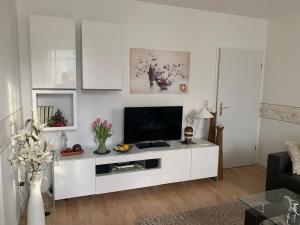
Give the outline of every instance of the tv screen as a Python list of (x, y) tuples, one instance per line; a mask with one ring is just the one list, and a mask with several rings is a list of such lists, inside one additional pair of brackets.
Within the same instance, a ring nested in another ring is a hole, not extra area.
[(166, 140), (176, 140), (181, 139), (182, 125), (182, 118), (183, 106), (170, 106), (168, 107), (126, 107), (124, 110), (124, 143), (136, 143), (145, 141)]

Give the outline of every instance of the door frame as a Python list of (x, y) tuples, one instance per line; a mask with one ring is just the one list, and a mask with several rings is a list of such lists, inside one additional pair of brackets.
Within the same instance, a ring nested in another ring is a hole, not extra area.
[[(216, 59), (215, 68), (214, 85), (214, 89), (213, 106), (212, 111), (216, 113), (217, 117), (218, 118), (218, 106), (219, 88), (220, 82), (219, 84), (220, 74), (220, 52), (222, 48), (232, 49), (247, 50), (253, 50), (262, 51), (262, 58), (261, 77), (260, 98), (260, 105), (263, 101), (263, 92), (264, 82), (265, 72), (266, 52), (266, 48), (254, 48), (250, 47), (232, 46), (228, 46), (216, 45)], [(255, 162), (259, 165), (265, 167), (265, 163), (258, 161), (259, 141), (260, 134), (261, 118), (259, 117), (258, 116), (257, 129), (256, 145), (255, 152)], [(226, 132), (226, 128), (225, 126), (225, 131), (223, 132)], [(217, 120), (217, 126), (218, 124), (218, 119)]]

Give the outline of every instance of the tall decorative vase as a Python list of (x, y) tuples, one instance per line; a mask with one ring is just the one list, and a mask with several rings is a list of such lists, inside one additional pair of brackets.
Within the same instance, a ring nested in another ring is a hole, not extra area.
[(184, 130), (185, 140), (186, 144), (192, 144), (193, 136), (193, 128), (191, 126), (187, 126), (187, 128), (186, 126)]
[(40, 176), (40, 178), (32, 183), (30, 187), (30, 195), (28, 204), (27, 221), (27, 225), (45, 225), (45, 216), (44, 205), (42, 196), (41, 191), (41, 181), (42, 176)]

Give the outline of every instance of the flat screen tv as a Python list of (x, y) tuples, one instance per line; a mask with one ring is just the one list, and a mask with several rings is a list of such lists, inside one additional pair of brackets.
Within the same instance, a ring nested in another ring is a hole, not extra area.
[(124, 110), (124, 143), (135, 143), (148, 141), (163, 140), (177, 140), (181, 139), (182, 125), (182, 120), (183, 106), (168, 106), (166, 107), (126, 107)]

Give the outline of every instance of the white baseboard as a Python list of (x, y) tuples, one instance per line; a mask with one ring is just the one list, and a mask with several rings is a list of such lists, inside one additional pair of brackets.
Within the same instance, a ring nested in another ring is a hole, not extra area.
[(255, 164), (259, 166), (261, 166), (265, 168), (267, 168), (267, 163), (263, 162), (259, 160), (256, 160)]

